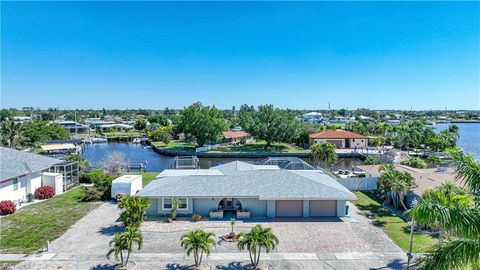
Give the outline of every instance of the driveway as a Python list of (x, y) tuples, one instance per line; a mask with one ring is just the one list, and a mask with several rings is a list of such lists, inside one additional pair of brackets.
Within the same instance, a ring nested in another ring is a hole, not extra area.
[[(305, 219), (269, 220), (250, 222), (238, 221), (234, 228), (236, 232), (245, 231), (257, 224), (271, 228), (281, 241), (276, 250), (271, 254), (265, 254), (261, 257), (267, 261), (272, 269), (370, 269), (374, 268), (393, 269), (400, 269), (404, 258), (404, 252), (386, 236), (381, 229), (374, 226), (355, 206), (351, 205), (350, 210), (354, 222), (345, 222), (338, 219)], [(28, 260), (18, 265), (16, 269), (108, 269), (115, 263), (106, 259), (105, 255), (109, 248), (109, 242), (115, 233), (123, 230), (118, 218), (120, 213), (116, 203), (104, 203), (77, 222), (62, 236), (50, 244), (51, 257), (47, 260)], [(193, 222), (186, 220), (180, 220), (173, 223), (166, 223), (159, 221), (145, 221), (141, 228), (144, 236), (144, 243), (142, 249), (133, 253), (132, 258), (144, 269), (172, 268), (170, 263), (184, 264), (190, 262), (192, 258), (186, 257), (180, 246), (180, 238), (184, 233), (194, 229), (202, 229), (215, 233), (217, 237), (230, 232), (231, 228), (228, 221), (209, 221)], [(219, 241), (208, 260), (212, 265), (216, 265), (221, 269), (239, 269), (228, 265), (232, 262), (248, 262), (248, 255), (238, 251), (235, 244)]]

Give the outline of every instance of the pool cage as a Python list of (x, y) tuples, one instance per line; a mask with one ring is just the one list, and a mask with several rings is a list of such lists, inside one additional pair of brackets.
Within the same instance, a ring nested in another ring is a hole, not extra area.
[(295, 157), (270, 157), (260, 161), (260, 165), (277, 165), (279, 168), (287, 170), (315, 170), (315, 168), (306, 162), (299, 158)]
[(65, 191), (74, 187), (78, 185), (79, 183), (79, 171), (78, 162), (72, 161), (64, 161), (64, 162), (56, 164), (49, 168), (48, 172), (57, 173), (62, 174), (63, 178), (63, 190)]

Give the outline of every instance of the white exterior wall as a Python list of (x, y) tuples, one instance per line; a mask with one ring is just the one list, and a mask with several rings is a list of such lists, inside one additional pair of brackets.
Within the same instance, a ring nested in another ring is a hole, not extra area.
[(345, 140), (343, 139), (313, 139), (313, 143), (316, 144), (323, 144), (327, 142), (327, 141), (331, 142), (332, 141), (340, 142), (341, 148), (345, 148)]
[(337, 200), (337, 207), (336, 214), (337, 212), (337, 217), (344, 217), (345, 215), (345, 209), (346, 201), (344, 200)]
[(349, 139), (349, 142), (350, 148), (354, 148), (356, 147), (360, 148), (367, 147), (368, 145), (368, 139)]
[[(30, 175), (26, 175), (24, 176), (15, 178), (8, 180), (4, 180), (4, 182), (0, 184), (0, 201), (7, 200), (11, 200), (15, 202), (18, 202), (26, 200), (28, 182), (30, 181)], [(18, 179), (18, 188), (16, 191), (14, 188), (14, 179)]]

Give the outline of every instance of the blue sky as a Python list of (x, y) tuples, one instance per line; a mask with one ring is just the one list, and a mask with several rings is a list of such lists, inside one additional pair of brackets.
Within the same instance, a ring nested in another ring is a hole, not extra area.
[(23, 106), (73, 108), (180, 108), (197, 101), (223, 108), (246, 103), (255, 105), (269, 103), (282, 107), (305, 109), (324, 109), (331, 103), (332, 108), (411, 109), (480, 109), (480, 2), (315, 2), (291, 3), (283, 2), (62, 2), (1, 2), (1, 107), (19, 107)]

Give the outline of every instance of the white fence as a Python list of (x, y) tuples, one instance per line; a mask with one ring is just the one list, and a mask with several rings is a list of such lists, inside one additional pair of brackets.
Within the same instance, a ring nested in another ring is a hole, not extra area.
[(197, 147), (195, 150), (196, 153), (204, 152), (209, 151), (209, 150), (218, 148), (220, 145), (221, 144), (217, 144), (213, 145), (208, 145), (201, 147)]
[(377, 178), (375, 177), (369, 177), (365, 178), (363, 177), (361, 178), (337, 178), (337, 181), (345, 187), (352, 191), (356, 191), (358, 190), (362, 191), (369, 190), (373, 190), (377, 189)]

